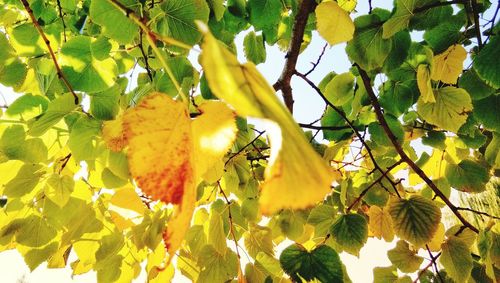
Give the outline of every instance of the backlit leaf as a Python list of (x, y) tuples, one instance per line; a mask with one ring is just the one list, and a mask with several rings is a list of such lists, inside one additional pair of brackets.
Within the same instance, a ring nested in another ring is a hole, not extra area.
[(383, 26), (383, 38), (389, 38), (401, 30), (407, 28), (410, 20), (413, 15), (413, 11), (417, 5), (418, 1), (414, 0), (397, 0), (395, 5), (396, 5), (394, 14), (392, 15), (390, 19), (385, 22)]
[(422, 97), (418, 100), (417, 109), (418, 113), (428, 122), (446, 130), (454, 132), (457, 132), (460, 127), (464, 124), (468, 116), (468, 112), (472, 110), (472, 105), (470, 97), (466, 91), (462, 89), (453, 87), (444, 87), (434, 92), (436, 103), (424, 102)]
[(336, 243), (340, 245), (345, 251), (354, 255), (359, 255), (359, 250), (363, 247), (367, 240), (368, 234), (368, 225), (366, 219), (362, 216), (358, 214), (347, 214), (339, 217), (337, 219), (330, 229), (331, 234)]
[(417, 83), (421, 96), (421, 98), (422, 102), (427, 103), (435, 103), (436, 101), (434, 96), (434, 92), (432, 88), (430, 77), (430, 73), (429, 66), (427, 65), (421, 64), (418, 66), (417, 73)]
[(390, 242), (394, 239), (394, 231), (392, 225), (392, 219), (387, 209), (378, 207), (379, 206), (372, 205), (368, 211), (369, 221), (369, 228), (375, 237), (379, 238), (383, 238), (385, 241)]
[(492, 35), (488, 43), (479, 53), (475, 59), (473, 65), (479, 76), (487, 82), (491, 86), (495, 88), (500, 88), (500, 80), (499, 69), (497, 64), (492, 64), (492, 62), (496, 62), (500, 55), (500, 50), (498, 47), (500, 43), (500, 35)]
[(69, 176), (65, 175), (61, 176), (57, 174), (51, 174), (47, 180), (44, 190), (45, 195), (56, 204), (60, 207), (64, 207), (69, 200), (70, 195), (74, 188), (75, 183), (73, 179)]
[(455, 236), (450, 236), (442, 246), (442, 253), (439, 259), (439, 261), (446, 270), (446, 272), (451, 278), (457, 282), (467, 282), (470, 276), (473, 265), (473, 260), (470, 251), (465, 242)]
[[(202, 47), (203, 51), (201, 61), (206, 73), (211, 90), (219, 97), (235, 108), (236, 112), (241, 115), (268, 119), (276, 123), (269, 123), (272, 148), (271, 152), (270, 163), (265, 172), (265, 181), (262, 187), (260, 202), (262, 213), (269, 214), (284, 208), (304, 208), (322, 200), (329, 191), (333, 177), (324, 161), (316, 154), (308, 143), (303, 134), (287, 110), (276, 97), (274, 91), (251, 63), (240, 65), (234, 55), (219, 45), (214, 37), (207, 30)], [(301, 162), (304, 155), (309, 159), (307, 165)]]
[(308, 251), (300, 245), (296, 244), (292, 244), (283, 251), (280, 256), (280, 263), (286, 273), (295, 281), (300, 282), (300, 278), (310, 281), (315, 278), (322, 282), (343, 282), (342, 264), (336, 251), (325, 245), (321, 245), (310, 251)]
[(347, 42), (353, 38), (354, 30), (354, 24), (348, 13), (344, 10), (334, 1), (322, 2), (316, 7), (317, 29), (319, 33), (331, 46), (342, 42)]
[(403, 199), (393, 198), (388, 205), (388, 211), (392, 217), (394, 229), (397, 236), (408, 241), (413, 245), (420, 246), (430, 241), (436, 232), (440, 221), (441, 221), (441, 211), (432, 201), (417, 195), (413, 195), (408, 199)]
[[(227, 107), (225, 103), (217, 101), (209, 101), (199, 106), (199, 110), (202, 114), (195, 119), (192, 123), (192, 130), (194, 145), (195, 171), (198, 176), (209, 182), (215, 182), (223, 176), (212, 176), (208, 173), (213, 171), (214, 166), (223, 165), (219, 163), (228, 151), (235, 140), (237, 131), (234, 113)], [(224, 171), (221, 167), (220, 174)]]
[(467, 53), (463, 46), (459, 44), (451, 46), (444, 52), (433, 57), (432, 67), (431, 78), (436, 81), (441, 81), (448, 84), (456, 84), (459, 76), (462, 72), (463, 68), (463, 63), (467, 55)]
[(456, 189), (460, 191), (477, 193), (486, 190), (485, 184), (489, 181), (489, 175), (487, 169), (479, 164), (471, 160), (463, 160), (458, 164), (448, 164), (446, 168), (446, 177), (450, 185)]
[(406, 273), (410, 273), (416, 271), (420, 266), (423, 261), (423, 258), (417, 255), (417, 251), (411, 250), (407, 242), (399, 240), (397, 243), (395, 248), (387, 252), (388, 256), (390, 260), (397, 268)]

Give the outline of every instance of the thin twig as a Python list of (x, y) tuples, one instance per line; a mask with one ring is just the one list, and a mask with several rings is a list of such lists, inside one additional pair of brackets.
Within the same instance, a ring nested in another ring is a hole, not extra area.
[(386, 171), (383, 172), (381, 176), (380, 176), (374, 181), (366, 188), (362, 191), (358, 197), (352, 202), (346, 210), (346, 213), (348, 213), (356, 204), (360, 202), (360, 201), (368, 191), (378, 183), (392, 171), (392, 169), (393, 169), (403, 162), (403, 160), (398, 160), (398, 161), (389, 167), (388, 167)]
[(499, 216), (495, 216), (485, 212), (480, 211), (465, 207), (456, 207), (457, 210), (459, 210), (471, 212), (476, 214), (486, 216), (495, 219), (500, 220), (500, 218)]
[(298, 124), (299, 126), (303, 128), (317, 130), (340, 130), (351, 129), (350, 126), (317, 126), (309, 124), (299, 123)]
[(79, 99), (66, 77), (64, 75), (57, 61), (57, 59), (48, 39), (39, 23), (38, 22), (35, 17), (32, 9), (31, 9), (27, 0), (21, 0), (21, 1), (33, 23), (38, 32), (46, 45), (49, 52), (51, 58), (54, 63), (58, 77), (62, 81), (73, 96), (75, 105), (79, 105)]
[[(317, 86), (308, 78), (305, 75), (298, 72), (294, 73), (301, 78), (315, 90), (319, 96), (323, 99), (325, 103), (333, 109), (346, 123), (366, 149), (375, 169), (384, 175), (384, 170), (379, 166), (373, 154), (371, 149), (365, 141), (363, 137), (344, 113), (343, 111), (331, 103)], [(387, 177), (387, 180), (390, 182), (394, 189), (395, 193), (399, 196), (399, 193), (397, 189), (394, 181)]]
[(189, 103), (189, 99), (185, 93), (182, 90), (172, 71), (160, 50), (159, 49), (156, 44), (157, 39), (165, 43), (186, 49), (191, 49), (191, 46), (169, 37), (158, 34), (154, 32), (148, 27), (146, 18), (138, 16), (134, 11), (116, 0), (106, 0), (120, 10), (130, 19), (138, 25), (143, 32), (147, 35), (147, 39), (153, 51), (157, 57), (161, 64), (164, 70), (168, 75), (181, 98), (184, 103)]
[(472, 9), (474, 23), (474, 27), (476, 36), (478, 42), (477, 42), (479, 50), (481, 50), (483, 46), (481, 34), (479, 18), (479, 14), (476, 0), (470, 0), (470, 5)]
[(234, 231), (234, 227), (233, 220), (231, 212), (231, 203), (219, 182), (217, 182), (219, 189), (225, 200), (227, 205), (228, 211), (229, 227), (230, 233), (232, 237), (235, 244), (235, 248), (238, 260), (238, 264), (239, 274), (243, 274), (242, 270), (241, 269), (241, 258), (239, 250), (239, 245)]
[(150, 70), (148, 56), (145, 51), (144, 49), (143, 42), (143, 30), (141, 29), (140, 31), (139, 42), (138, 46), (140, 50), (144, 60), (145, 66), (145, 68), (147, 72), (147, 74), (151, 82), (153, 81), (153, 77)]
[(243, 152), (247, 147), (251, 145), (262, 136), (265, 132), (259, 132), (259, 134), (253, 139), (239, 150), (228, 158), (229, 159), (225, 162), (224, 166), (228, 166), (227, 165), (230, 161), (231, 160)]
[(311, 62), (312, 64), (312, 68), (303, 75), (307, 76), (314, 71), (319, 64), (322, 58), (325, 53), (327, 46), (328, 48), (328, 43), (326, 43), (323, 47), (321, 52), (316, 62)]
[(370, 79), (366, 71), (356, 64), (368, 95), (369, 96), (378, 121), (384, 131), (403, 161), (408, 164), (411, 169), (432, 189), (435, 194), (443, 200), (443, 201), (451, 210), (464, 226), (477, 233), (480, 231), (465, 219), (454, 204), (443, 194), (436, 185), (426, 174), (404, 151), (397, 138), (388, 126), (377, 98), (372, 88)]
[(64, 16), (62, 11), (62, 7), (60, 1), (61, 0), (56, 0), (59, 13), (59, 15), (61, 19), (63, 27), (63, 32), (64, 42), (68, 41), (67, 40), (66, 31), (66, 25), (64, 20)]
[(291, 85), (291, 79), (295, 72), (296, 65), (301, 45), (303, 41), (303, 37), (309, 14), (313, 11), (316, 6), (316, 1), (312, 0), (303, 0), (298, 10), (293, 27), (291, 39), (289, 48), (287, 52), (285, 66), (279, 79), (273, 86), (276, 91), (281, 90), (285, 104), (289, 111), (293, 114), (293, 106), (294, 102)]

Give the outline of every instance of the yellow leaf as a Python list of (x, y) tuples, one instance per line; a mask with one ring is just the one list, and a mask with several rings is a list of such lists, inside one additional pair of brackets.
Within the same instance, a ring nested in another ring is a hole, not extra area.
[(388, 211), (384, 209), (374, 205), (370, 207), (368, 214), (369, 218), (369, 228), (373, 235), (379, 239), (383, 238), (385, 241), (390, 242), (394, 239), (394, 233), (392, 223), (392, 219)]
[(180, 246), (189, 227), (196, 203), (195, 173), (193, 152), (194, 148), (191, 131), (191, 122), (186, 106), (182, 103), (176, 101), (164, 94), (154, 93), (142, 100), (135, 108), (127, 110), (123, 118), (124, 135), (128, 143), (128, 154), (129, 168), (132, 176), (143, 191), (154, 199), (175, 205), (174, 210), (167, 223), (167, 228), (163, 236), (169, 255), (169, 264), (174, 254)]
[(444, 52), (438, 55), (434, 56), (432, 65), (433, 67), (431, 75), (432, 80), (439, 81), (449, 84), (456, 84), (457, 80), (463, 69), (463, 63), (467, 55), (467, 53), (463, 46), (459, 44), (456, 44), (451, 46)]
[(103, 139), (106, 145), (110, 150), (115, 151), (121, 151), (125, 145), (125, 141), (123, 133), (123, 125), (122, 116), (118, 116), (115, 120), (106, 121), (103, 123), (102, 134)]
[[(436, 180), (444, 176), (445, 170), (448, 163), (445, 159), (445, 152), (437, 149), (434, 149), (433, 153), (427, 161), (421, 168), (426, 174), (430, 179)], [(409, 183), (413, 186), (421, 183), (424, 181), (420, 177), (411, 170), (410, 169)]]
[(443, 223), (439, 223), (439, 225), (433, 237), (429, 243), (427, 243), (427, 245), (432, 252), (437, 252), (441, 250), (441, 244), (444, 242), (445, 238), (445, 229)]
[(328, 2), (323, 2), (317, 6), (316, 11), (317, 25), (317, 29), (319, 33), (331, 46), (342, 42), (347, 42), (353, 38), (355, 28), (352, 20), (347, 12), (343, 9), (334, 1), (330, 1)]
[(357, 0), (338, 0), (337, 2), (339, 6), (343, 9), (348, 12), (352, 12), (356, 7), (357, 3)]
[(145, 98), (134, 108), (127, 110), (123, 117), (124, 134), (129, 147), (127, 152), (130, 172), (144, 193), (156, 200), (160, 200), (166, 203), (181, 204), (184, 191), (193, 185), (193, 174), (192, 161), (193, 145), (191, 137), (190, 118), (186, 107), (182, 102), (177, 102), (168, 96), (160, 93), (155, 93)]
[(271, 152), (268, 165), (265, 172), (265, 178), (260, 199), (261, 212), (268, 215), (285, 208), (296, 209), (302, 209), (313, 205), (324, 198), (331, 190), (330, 186), (334, 177), (328, 165), (312, 148), (302, 131), (294, 121), (292, 116), (276, 96), (274, 90), (256, 69), (252, 63), (240, 64), (234, 55), (221, 46), (205, 27), (200, 28), (205, 31), (201, 61), (211, 90), (220, 98), (232, 106), (239, 115), (266, 119), (270, 127), (267, 132), (271, 141)]
[(132, 187), (127, 186), (123, 188), (116, 190), (114, 194), (111, 198), (110, 203), (116, 206), (134, 211), (140, 213), (138, 214), (143, 214), (145, 209), (146, 208), (144, 204), (140, 199), (138, 195)]
[(114, 211), (111, 210), (109, 211), (111, 219), (118, 229), (118, 230), (122, 231), (133, 226), (134, 224), (134, 222), (124, 217), (118, 213)]
[(425, 64), (420, 64), (417, 69), (417, 83), (423, 102), (427, 102), (434, 103), (436, 102), (432, 88), (430, 77), (430, 73), (429, 66)]
[[(197, 176), (201, 177), (206, 181), (211, 183), (221, 178), (223, 173), (223, 164), (221, 162), (224, 156), (230, 148), (236, 137), (237, 130), (234, 113), (229, 109), (225, 103), (218, 101), (209, 101), (199, 106), (198, 110), (203, 113), (192, 122), (192, 129), (194, 145), (195, 169)], [(213, 170), (221, 168), (222, 170)]]

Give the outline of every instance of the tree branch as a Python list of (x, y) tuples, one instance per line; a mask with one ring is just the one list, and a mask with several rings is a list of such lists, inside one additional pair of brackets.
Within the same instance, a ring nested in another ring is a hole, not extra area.
[(383, 172), (381, 176), (380, 176), (375, 180), (366, 188), (362, 191), (358, 197), (352, 202), (346, 210), (346, 213), (348, 213), (356, 204), (360, 202), (360, 201), (368, 191), (385, 177), (390, 173), (390, 171), (396, 167), (404, 161), (402, 160), (398, 160), (398, 161), (389, 167), (388, 167), (386, 171)]
[(474, 28), (477, 40), (479, 50), (481, 50), (483, 46), (481, 34), (479, 19), (479, 13), (477, 9), (477, 1), (475, 0), (470, 0), (470, 5), (472, 9), (474, 24)]
[(435, 194), (443, 200), (443, 201), (451, 210), (464, 226), (477, 233), (480, 231), (465, 219), (454, 204), (449, 200), (426, 174), (404, 151), (393, 132), (390, 129), (384, 116), (377, 98), (372, 88), (370, 79), (367, 73), (359, 65), (355, 64), (358, 69), (364, 85), (367, 91), (368, 96), (369, 96), (376, 115), (379, 122), (384, 131), (403, 161), (408, 164), (411, 169), (432, 189)]
[(293, 106), (294, 102), (292, 93), (292, 89), (290, 84), (292, 76), (294, 75), (297, 61), (303, 39), (305, 28), (309, 14), (313, 11), (316, 6), (316, 2), (313, 0), (303, 0), (300, 6), (294, 23), (290, 45), (287, 52), (285, 65), (280, 78), (278, 80), (273, 86), (276, 91), (281, 90), (285, 104), (289, 111), (293, 113)]
[(75, 105), (79, 105), (79, 99), (66, 77), (64, 75), (58, 63), (57, 59), (48, 39), (39, 23), (38, 22), (35, 17), (32, 9), (31, 9), (27, 0), (21, 0), (24, 7), (32, 21), (36, 29), (42, 38), (47, 47), (51, 58), (54, 63), (58, 77), (64, 84), (74, 97), (74, 101)]
[(349, 126), (316, 126), (308, 124), (300, 123), (298, 123), (300, 127), (308, 129), (319, 130), (340, 130), (351, 129), (351, 127)]
[[(365, 141), (363, 137), (344, 113), (344, 112), (334, 105), (329, 101), (318, 87), (309, 79), (305, 75), (298, 72), (294, 73), (301, 78), (314, 89), (323, 100), (329, 106), (347, 123), (349, 127), (358, 138), (363, 145), (366, 149), (375, 169), (376, 170), (383, 174), (385, 172), (378, 164), (371, 150), (371, 149)], [(386, 176), (387, 180), (390, 182), (394, 189), (395, 193), (399, 196), (399, 192), (397, 190), (395, 182)]]

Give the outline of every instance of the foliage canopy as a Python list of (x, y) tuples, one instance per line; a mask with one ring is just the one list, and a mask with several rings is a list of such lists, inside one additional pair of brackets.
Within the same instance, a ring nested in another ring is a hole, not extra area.
[[(393, 266), (374, 268), (374, 282), (497, 282), (500, 278), (500, 182), (500, 114), (499, 27), (494, 21), (499, 9), (486, 0), (395, 0), (391, 11), (370, 5), (366, 13), (357, 12), (357, 0), (318, 1), (310, 0), (56, 0), (0, 0), (0, 84), (16, 93), (0, 110), (0, 250), (17, 249), (31, 270), (46, 262), (49, 268), (71, 267), (75, 275), (95, 270), (98, 282), (130, 282), (142, 273), (152, 282), (166, 282), (178, 273), (196, 282), (277, 282), (288, 281), (351, 282), (339, 253), (358, 255), (370, 236), (397, 243), (387, 254)], [(318, 50), (318, 59), (306, 73), (296, 68), (301, 52), (307, 48), (315, 31), (330, 45), (343, 44), (352, 66), (345, 74), (328, 73), (319, 84), (309, 79), (325, 51)], [(294, 105), (291, 77), (302, 80), (324, 101), (325, 109), (313, 109), (321, 118), (313, 124), (296, 123), (292, 109), (308, 105)], [(275, 45), (285, 52), (282, 76), (271, 86), (254, 65), (266, 62), (266, 47)], [(245, 64), (237, 61), (235, 39), (238, 34), (243, 34)], [(279, 243), (287, 243), (282, 252), (277, 249)], [(324, 140), (315, 138), (320, 131)]]

